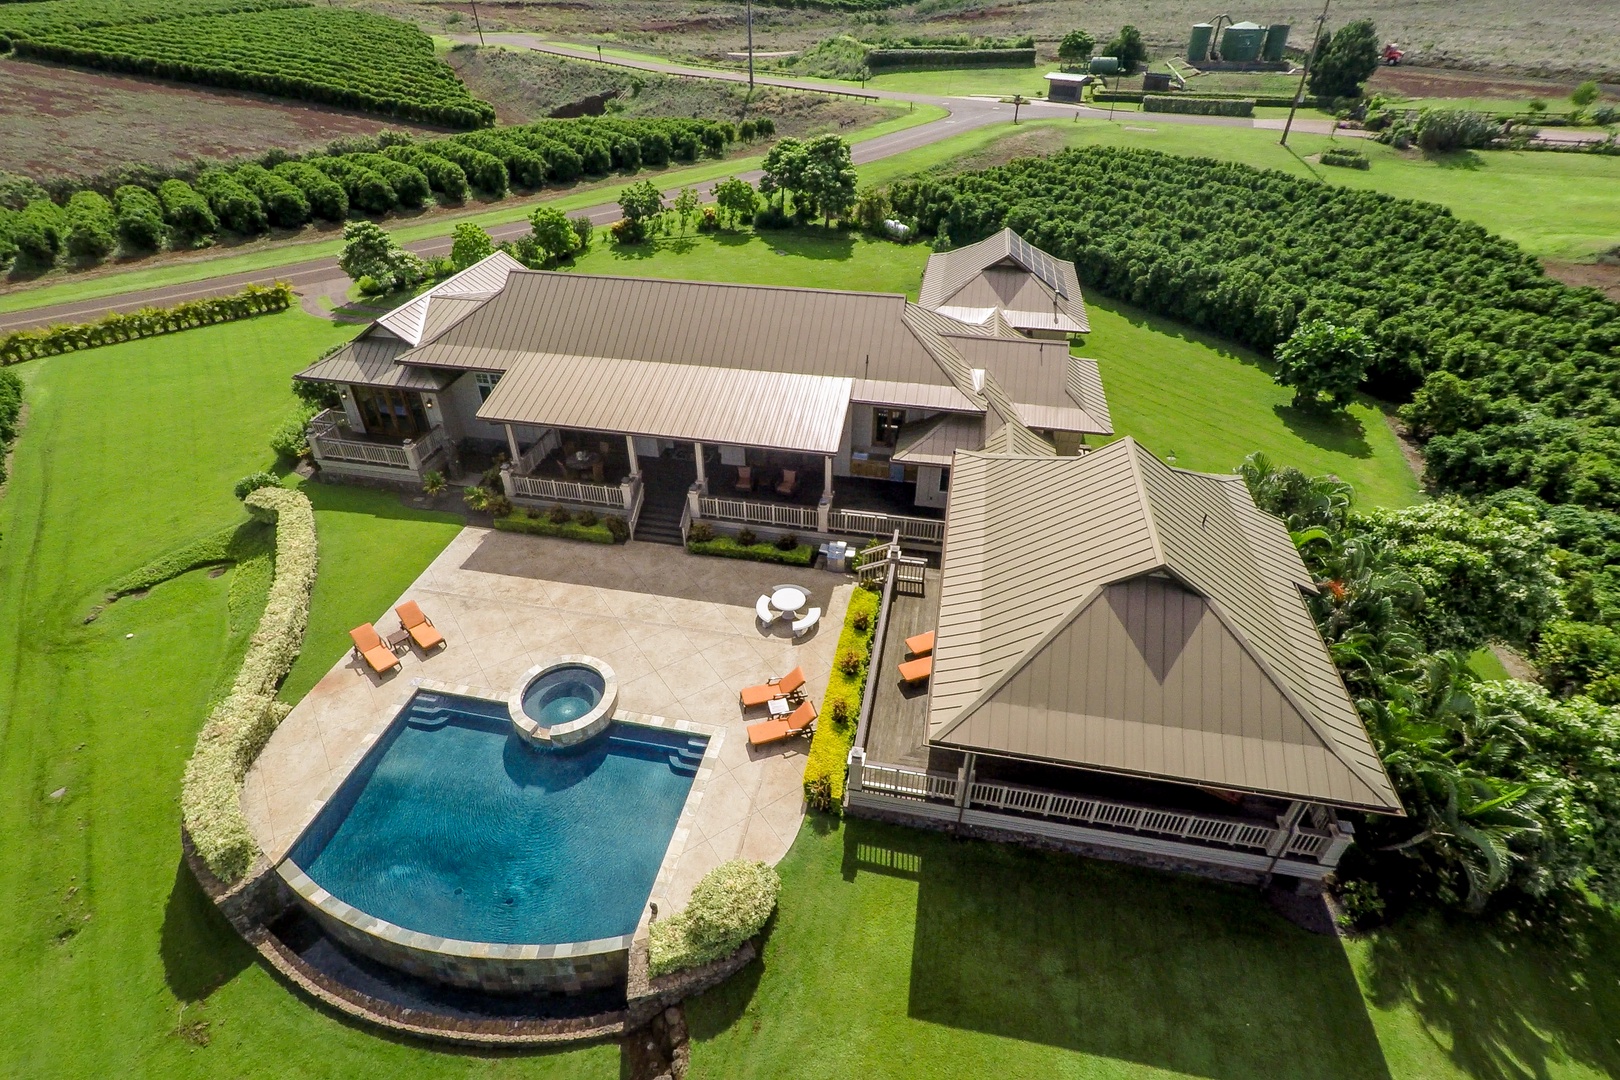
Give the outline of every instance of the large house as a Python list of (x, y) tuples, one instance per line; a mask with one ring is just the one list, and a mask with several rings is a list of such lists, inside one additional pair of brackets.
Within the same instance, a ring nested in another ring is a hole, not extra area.
[(641, 516), (705, 517), (814, 534), (888, 535), (896, 526), (912, 541), (939, 543), (953, 452), (984, 449), (1034, 454), (1079, 453), (1085, 436), (1113, 432), (1097, 364), (1070, 354), (1066, 341), (1025, 336), (1035, 321), (1026, 308), (1055, 288), (1065, 296), (1061, 312), (1037, 329), (1085, 327), (1074, 271), (1013, 238), (1014, 261), (988, 250), (950, 268), (938, 311), (900, 296), (846, 291), (594, 276), (526, 270), (502, 253), (489, 257), (377, 320), (346, 346), (298, 375), (337, 386), (341, 405), (314, 420), (310, 442), (322, 471), (336, 476), (416, 485), (429, 472), (481, 471), (482, 454), (505, 452), (507, 493), (516, 500), (622, 508), (634, 525)]

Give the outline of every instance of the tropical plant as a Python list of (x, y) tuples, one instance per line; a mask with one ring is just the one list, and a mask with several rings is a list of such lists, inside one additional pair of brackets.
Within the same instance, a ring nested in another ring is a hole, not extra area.
[(488, 233), (478, 225), (470, 222), (457, 224), (453, 231), (453, 240), (450, 258), (452, 264), (457, 271), (466, 269), (494, 253), (494, 242)]
[(570, 257), (579, 247), (579, 238), (573, 225), (562, 211), (552, 206), (540, 206), (529, 217), (531, 229), (530, 234), (536, 249), (541, 255), (546, 265), (555, 265)]
[(750, 220), (757, 209), (758, 195), (753, 186), (745, 180), (732, 176), (714, 186), (715, 201), (727, 224), (733, 227), (739, 222)]
[(1276, 383), (1295, 388), (1294, 406), (1304, 408), (1342, 410), (1352, 402), (1355, 392), (1375, 358), (1375, 345), (1364, 332), (1354, 326), (1339, 326), (1325, 320), (1313, 320), (1299, 325), (1275, 353), (1279, 368), (1274, 378)]
[(434, 470), (424, 473), (422, 479), (422, 489), (425, 494), (431, 497), (435, 497), (443, 493), (447, 487), (447, 480), (442, 472)]
[(339, 259), (339, 267), (354, 281), (367, 276), (374, 281), (381, 293), (416, 285), (426, 278), (427, 268), (417, 256), (398, 247), (390, 236), (372, 221), (350, 221), (344, 228), (344, 247)]

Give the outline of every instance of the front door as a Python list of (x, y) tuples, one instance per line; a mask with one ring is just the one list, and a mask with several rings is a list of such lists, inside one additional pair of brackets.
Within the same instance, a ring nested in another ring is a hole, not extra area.
[(389, 388), (356, 387), (356, 401), (368, 433), (409, 439), (426, 430), (428, 425), (420, 393)]

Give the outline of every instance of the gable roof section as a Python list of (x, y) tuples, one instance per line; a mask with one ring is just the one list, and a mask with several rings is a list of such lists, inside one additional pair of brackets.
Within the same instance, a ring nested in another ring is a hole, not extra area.
[(982, 415), (944, 413), (924, 421), (908, 423), (901, 428), (891, 460), (895, 463), (944, 467), (950, 467), (955, 450), (973, 450), (981, 448), (985, 441), (985, 424)]
[(1311, 582), (1285, 531), (1254, 508), (1240, 479), (1171, 470), (1128, 438), (1079, 458), (1019, 458), (980, 453), (958, 453), (948, 515), (930, 713), (930, 740), (941, 745), (1397, 813), (1401, 808), (1298, 591)]
[(297, 374), (296, 378), (315, 381), (434, 392), (442, 389), (459, 376), (459, 372), (447, 373), (403, 366), (396, 360), (410, 346), (393, 336), (364, 333), (351, 342)]
[(490, 299), (503, 288), (510, 272), (524, 269), (522, 264), (506, 253), (498, 251), (455, 274), (379, 318), (375, 324), (414, 347), (443, 329), (480, 302)]
[(1087, 434), (1112, 435), (1113, 429), (1096, 362), (1070, 356), (1067, 343), (1018, 337), (1004, 338), (957, 334), (945, 334), (947, 340), (973, 368), (991, 371), (1011, 399), (1018, 403), (1018, 414), (1022, 422), (1030, 427)]
[[(985, 239), (953, 251), (936, 253), (928, 258), (918, 302), (929, 309), (998, 307), (1005, 312), (1028, 312), (1031, 329), (1056, 312), (1067, 320), (1053, 320), (1053, 328), (1085, 333), (1090, 330), (1075, 266), (1035, 247), (1008, 228)], [(1017, 327), (1018, 321), (1009, 315), (1008, 322)]]

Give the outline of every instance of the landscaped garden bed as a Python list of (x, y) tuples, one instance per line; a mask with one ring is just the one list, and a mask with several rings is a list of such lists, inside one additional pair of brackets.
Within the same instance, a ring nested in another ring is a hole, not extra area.
[(611, 516), (601, 517), (590, 511), (574, 512), (559, 506), (543, 512), (535, 509), (515, 508), (510, 515), (495, 518), (493, 523), (496, 530), (534, 535), (550, 536), (608, 545), (624, 542), (628, 537), (628, 527), (621, 518)]
[(693, 524), (688, 536), (687, 549), (694, 554), (806, 567), (813, 563), (817, 551), (811, 545), (799, 542), (791, 533), (772, 541), (760, 541), (751, 530), (742, 530), (736, 536), (716, 535), (711, 527), (704, 523)]
[(861, 586), (852, 592), (834, 655), (834, 659), (807, 761), (804, 779), (807, 799), (811, 806), (829, 809), (841, 801), (845, 783), (845, 764), (856, 733), (862, 697), (869, 668), (882, 597), (878, 592)]

